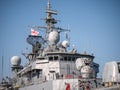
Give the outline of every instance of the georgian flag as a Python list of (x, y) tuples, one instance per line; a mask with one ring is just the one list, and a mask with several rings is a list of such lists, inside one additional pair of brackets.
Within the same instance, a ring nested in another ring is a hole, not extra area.
[(31, 29), (31, 35), (36, 36), (38, 36), (39, 32), (35, 30), (32, 28)]

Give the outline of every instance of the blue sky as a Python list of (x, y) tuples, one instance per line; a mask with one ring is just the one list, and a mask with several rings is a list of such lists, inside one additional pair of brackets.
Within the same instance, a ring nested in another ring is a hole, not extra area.
[[(56, 19), (60, 20), (56, 26), (59, 26), (63, 28), (68, 28), (72, 31), (70, 32), (71, 38), (71, 46), (74, 45), (78, 52), (81, 53), (85, 51), (90, 54), (94, 53), (95, 58), (94, 61), (95, 62), (100, 64), (100, 70), (101, 72), (102, 71), (104, 63), (108, 62), (109, 61), (115, 60), (119, 61), (120, 59), (120, 1), (118, 0), (73, 0), (75, 1), (69, 0), (51, 0), (52, 8), (58, 10), (58, 15), (54, 17), (56, 17)], [(31, 46), (26, 43), (26, 38), (30, 32), (30, 27), (27, 26), (44, 25), (43, 20), (42, 22), (41, 18), (44, 18), (46, 14), (43, 12), (45, 12), (47, 0), (0, 0), (0, 52), (0, 77), (1, 75), (1, 63), (2, 55), (4, 58), (4, 76), (9, 75), (11, 75), (10, 70), (10, 58), (15, 55), (19, 55), (22, 59), (22, 63), (26, 63), (25, 57), (20, 54), (23, 52), (27, 52), (26, 47), (30, 47)], [(100, 72), (100, 76), (102, 73)]]

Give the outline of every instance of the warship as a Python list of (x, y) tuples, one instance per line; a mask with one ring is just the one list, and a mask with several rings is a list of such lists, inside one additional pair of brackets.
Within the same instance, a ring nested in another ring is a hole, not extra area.
[[(32, 49), (31, 53), (25, 54), (27, 53), (22, 53), (26, 58), (29, 62), (24, 66), (21, 65), (21, 58), (18, 56), (13, 56), (11, 59), (12, 77), (6, 77), (6, 79), (3, 78), (1, 83), (0, 84), (0, 90), (120, 90), (120, 62), (113, 61), (111, 62), (106, 63), (104, 67), (102, 78), (97, 78), (97, 74), (99, 73), (99, 64), (95, 63), (94, 60), (94, 55), (92, 54), (87, 54), (86, 52), (82, 53), (78, 53), (76, 49), (74, 47), (70, 50), (69, 51), (70, 43), (69, 37), (67, 33), (71, 31), (70, 30), (61, 28), (55, 26), (58, 20), (56, 20), (53, 16), (53, 15), (57, 15), (57, 11), (56, 10), (52, 10), (50, 5), (50, 1), (48, 0), (46, 12), (46, 18), (44, 19), (45, 23), (45, 26), (33, 26), (31, 30), (31, 35), (28, 35), (27, 40), (26, 38), (27, 43), (31, 45)], [(66, 40), (60, 41), (60, 37), (62, 32), (66, 32), (65, 39)], [(43, 29), (44, 34), (40, 36), (38, 31), (35, 30), (36, 28), (41, 29)]]

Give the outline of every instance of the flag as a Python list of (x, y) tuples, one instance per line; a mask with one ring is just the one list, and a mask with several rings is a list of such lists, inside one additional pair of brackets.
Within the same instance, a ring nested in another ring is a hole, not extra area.
[(31, 29), (31, 35), (36, 36), (38, 36), (39, 32), (35, 30), (32, 28)]

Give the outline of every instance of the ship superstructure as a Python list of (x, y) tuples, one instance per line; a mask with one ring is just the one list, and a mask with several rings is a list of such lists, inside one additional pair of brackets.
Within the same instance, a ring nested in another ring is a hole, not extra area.
[(73, 48), (69, 50), (70, 44), (69, 39), (67, 33), (65, 40), (61, 41), (60, 40), (61, 32), (69, 32), (70, 30), (57, 27), (54, 25), (58, 22), (57, 21), (53, 16), (53, 15), (57, 15), (57, 11), (56, 10), (52, 10), (50, 5), (50, 1), (48, 1), (46, 12), (47, 16), (46, 15), (45, 22), (46, 26), (33, 26), (32, 29), (38, 28), (44, 29), (44, 34), (40, 36), (39, 37), (38, 33), (34, 31), (34, 33), (37, 33), (37, 34), (32, 35), (28, 35), (27, 39), (26, 40), (32, 47), (32, 52), (28, 54), (24, 54), (28, 62), (25, 66), (21, 66), (21, 58), (17, 56), (13, 56), (11, 59), (12, 69), (12, 73), (13, 75), (11, 85), (9, 89), (7, 90), (93, 90), (102, 86), (102, 80), (99, 78), (97, 78), (97, 73), (99, 73), (99, 64), (98, 64), (93, 61), (95, 57), (91, 54), (87, 54), (86, 52), (82, 53), (79, 53)]
[[(27, 42), (31, 45), (32, 45), (32, 52), (28, 54), (27, 54), (26, 58), (30, 61), (29, 62), (25, 67), (21, 67), (20, 64), (20, 58), (16, 56), (13, 56), (11, 59), (12, 64), (13, 78), (17, 81), (13, 83), (15, 87), (19, 87), (20, 90), (24, 90), (25, 88), (31, 90), (33, 90), (32, 86), (35, 88), (40, 87), (38, 88), (42, 88), (40, 90), (50, 90), (63, 90), (67, 87), (66, 85), (70, 86), (69, 88), (78, 90), (80, 86), (79, 87), (80, 83), (84, 82), (84, 85), (89, 84), (92, 82), (94, 83), (90, 86), (88, 87), (92, 88), (92, 87), (96, 88), (98, 83), (97, 82), (96, 80), (97, 74), (99, 71), (98, 66), (99, 68), (99, 65), (93, 62), (94, 57), (95, 56), (84, 53), (83, 54), (77, 53), (75, 49), (73, 48), (72, 50), (68, 50), (69, 45), (69, 41), (67, 37), (64, 41), (60, 42), (60, 33), (63, 32), (68, 32), (71, 30), (64, 29), (57, 27), (55, 27), (55, 25), (57, 22), (57, 21), (53, 16), (53, 15), (57, 15), (57, 11), (51, 9), (50, 2), (48, 1), (46, 12), (47, 15), (45, 19), (46, 26), (34, 26), (31, 28), (41, 28), (45, 30), (45, 32), (44, 36), (33, 35), (29, 35), (27, 38)], [(83, 87), (82, 85), (81, 88)]]

